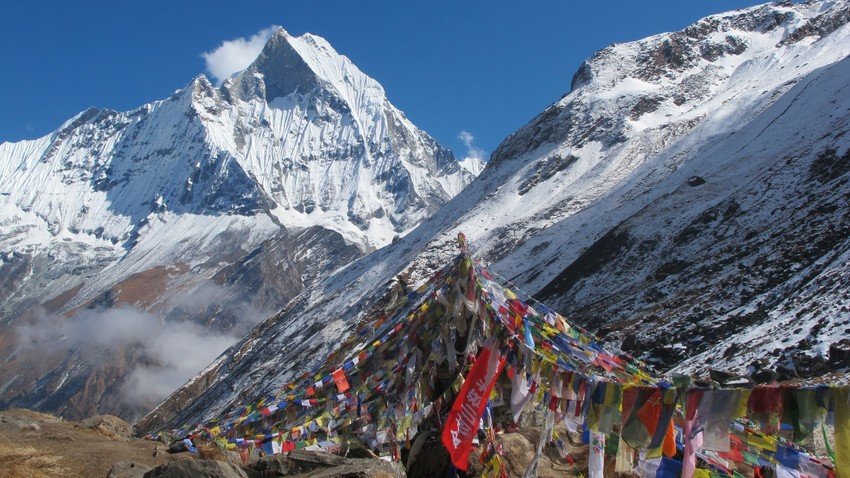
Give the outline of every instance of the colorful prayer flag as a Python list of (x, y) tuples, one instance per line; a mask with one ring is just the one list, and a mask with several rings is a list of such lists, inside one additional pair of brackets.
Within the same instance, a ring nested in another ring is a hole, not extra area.
[(468, 467), (468, 457), (472, 441), (476, 434), (481, 417), (491, 390), (504, 365), (504, 359), (495, 341), (491, 341), (479, 354), (466, 378), (447, 418), (442, 435), (442, 441), (451, 456), (453, 464), (460, 470), (466, 471)]

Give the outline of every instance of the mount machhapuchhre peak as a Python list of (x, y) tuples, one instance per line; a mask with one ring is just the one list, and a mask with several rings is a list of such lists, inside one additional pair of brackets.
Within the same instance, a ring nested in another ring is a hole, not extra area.
[[(581, 64), (564, 96), (502, 142), (481, 171), (461, 163), (389, 103), (381, 86), (316, 35), (293, 37), (279, 29), (251, 66), (215, 87), (202, 75), (171, 97), (126, 113), (88, 109), (43, 139), (0, 144), (0, 348), (0, 408), (22, 406), (77, 417), (107, 412), (134, 419), (143, 433), (232, 418), (324, 364), (367, 321), (407, 303), (419, 286), (457, 258), (457, 234), (463, 233), (477, 262), (595, 335), (606, 348), (634, 356), (664, 376), (708, 376), (710, 369), (770, 382), (847, 384), (850, 346), (850, 1), (817, 0), (803, 3), (780, 2), (709, 16), (679, 31), (606, 47)], [(168, 349), (180, 340), (225, 344), (204, 362), (185, 365), (201, 373), (154, 396), (127, 399), (163, 370), (182, 366)], [(107, 326), (133, 320), (161, 325), (151, 341)], [(105, 339), (91, 337), (94, 327), (103, 327)]]
[[(0, 377), (0, 405), (23, 406), (80, 418), (102, 411), (136, 418), (189, 378), (181, 375), (160, 396), (139, 396), (158, 366), (180, 368), (192, 353), (161, 350), (167, 347), (201, 347), (212, 339), (234, 341), (321, 277), (409, 231), (456, 194), (474, 177), (449, 151), (416, 127), (386, 99), (383, 88), (318, 36), (292, 37), (281, 28), (273, 35), (252, 65), (217, 88), (202, 75), (167, 99), (150, 103), (127, 113), (89, 108), (51, 134), (37, 140), (0, 144), (0, 252), (0, 312), (0, 341), (6, 351)], [(107, 330), (102, 341), (88, 332), (134, 321), (146, 321), (156, 330), (161, 320), (190, 343), (160, 343), (169, 337), (141, 338), (126, 330)], [(191, 374), (197, 373), (224, 348), (196, 360)]]

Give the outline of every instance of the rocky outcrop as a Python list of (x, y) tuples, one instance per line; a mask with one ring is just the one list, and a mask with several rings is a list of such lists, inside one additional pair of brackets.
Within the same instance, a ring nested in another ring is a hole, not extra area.
[(110, 469), (106, 477), (107, 478), (143, 478), (145, 474), (152, 469), (152, 467), (129, 461), (122, 461), (113, 465)]
[(127, 440), (132, 438), (134, 434), (134, 429), (131, 425), (117, 417), (110, 415), (98, 415), (80, 421), (79, 424), (82, 427), (96, 430), (108, 437), (118, 439)]
[(185, 459), (161, 465), (145, 473), (143, 478), (248, 478), (243, 470), (226, 462), (212, 460), (190, 459)]
[(266, 456), (244, 468), (249, 478), (308, 477), (315, 478), (402, 478), (406, 476), (402, 467), (397, 463), (392, 463), (374, 458), (348, 458), (321, 452), (294, 451), (284, 455)]

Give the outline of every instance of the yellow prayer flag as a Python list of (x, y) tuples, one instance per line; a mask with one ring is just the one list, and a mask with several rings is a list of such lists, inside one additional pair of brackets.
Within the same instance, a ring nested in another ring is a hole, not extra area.
[(751, 391), (750, 389), (746, 389), (741, 391), (738, 395), (739, 401), (737, 404), (737, 408), (733, 417), (734, 418), (739, 418), (747, 415), (747, 406)]
[(764, 435), (748, 434), (747, 439), (747, 443), (749, 444), (767, 451), (776, 452), (776, 438)]
[(846, 387), (832, 389), (835, 410), (834, 419), (835, 462), (836, 466), (836, 473), (838, 478), (850, 478), (850, 402), (850, 388)]
[(494, 455), (492, 459), (488, 462), (482, 474), (482, 478), (497, 478), (501, 476), (501, 462), (498, 455)]

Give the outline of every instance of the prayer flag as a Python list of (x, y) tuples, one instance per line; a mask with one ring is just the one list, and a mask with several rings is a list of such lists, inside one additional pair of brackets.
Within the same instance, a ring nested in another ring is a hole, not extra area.
[(531, 330), (529, 325), (528, 320), (525, 320), (524, 326), (524, 330), (525, 342), (530, 350), (535, 350), (535, 343), (531, 333)]
[(839, 478), (850, 478), (850, 388), (846, 387), (832, 389), (834, 404), (834, 419), (835, 455), (836, 473)]
[(443, 428), (442, 441), (451, 456), (453, 464), (460, 470), (466, 471), (468, 467), (468, 455), (488, 398), (498, 376), (504, 365), (504, 359), (498, 348), (498, 344), (493, 340), (479, 353), (457, 396)]
[(522, 371), (514, 374), (511, 380), (511, 408), (514, 422), (518, 424), (523, 410), (533, 397), (533, 393), (531, 392), (526, 372)]
[(598, 432), (592, 431), (590, 432), (589, 455), (589, 460), (588, 464), (589, 478), (603, 478), (604, 474), (604, 461), (605, 439), (605, 435)]
[(337, 369), (332, 375), (338, 389), (340, 393), (346, 392), (350, 387), (343, 369)]
[(703, 392), (699, 390), (692, 390), (688, 392), (687, 398), (683, 433), (685, 446), (683, 462), (682, 478), (694, 478), (696, 469), (696, 452), (700, 450), (703, 442), (701, 417), (699, 415), (698, 409), (702, 396)]

